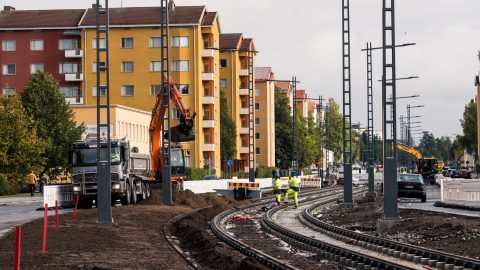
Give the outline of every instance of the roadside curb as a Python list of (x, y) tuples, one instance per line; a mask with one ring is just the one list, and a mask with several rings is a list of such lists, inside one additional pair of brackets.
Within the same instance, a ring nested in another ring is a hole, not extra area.
[(15, 202), (8, 202), (0, 203), (0, 206), (16, 205), (27, 204), (31, 204), (40, 203), (43, 201), (17, 201)]
[(434, 203), (434, 206), (437, 207), (448, 208), (465, 210), (478, 212), (479, 210), (480, 212), (480, 207), (469, 206), (456, 204), (452, 204), (444, 203), (440, 201), (438, 201)]

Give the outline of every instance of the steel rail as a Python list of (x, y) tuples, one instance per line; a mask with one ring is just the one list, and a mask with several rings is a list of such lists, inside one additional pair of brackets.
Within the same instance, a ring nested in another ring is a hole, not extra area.
[(452, 254), (436, 250), (421, 247), (402, 243), (387, 239), (373, 236), (356, 232), (326, 223), (321, 221), (313, 215), (314, 210), (321, 206), (319, 204), (315, 204), (301, 212), (304, 220), (313, 225), (318, 229), (340, 236), (342, 239), (352, 243), (361, 247), (380, 252), (409, 261), (424, 262), (433, 267), (448, 269), (456, 266), (463, 267), (463, 269), (471, 269), (480, 270), (480, 261), (473, 259)]
[[(255, 259), (262, 264), (272, 269), (286, 270), (299, 269), (290, 265), (284, 261), (277, 259), (240, 241), (226, 231), (222, 225), (227, 219), (235, 214), (264, 206), (269, 205), (275, 202), (275, 199), (269, 199), (256, 203), (227, 210), (214, 217), (212, 221), (209, 224), (213, 233), (224, 242), (234, 249), (246, 255)], [(344, 190), (340, 188), (329, 188), (327, 189), (317, 190), (304, 193), (300, 196), (302, 199), (306, 197), (313, 200), (318, 200), (322, 198), (318, 196), (321, 193), (333, 192), (336, 196)]]

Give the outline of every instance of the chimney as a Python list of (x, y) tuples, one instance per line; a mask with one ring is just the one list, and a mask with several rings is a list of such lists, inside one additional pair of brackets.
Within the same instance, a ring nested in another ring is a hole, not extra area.
[[(97, 5), (96, 4), (92, 4), (92, 9), (94, 9), (95, 10)], [(100, 6), (99, 4), (99, 8), (102, 8), (101, 4)]]
[(4, 6), (4, 7), (3, 11), (6, 12), (15, 11), (15, 8), (12, 6)]
[(170, 0), (168, 3), (168, 8), (169, 12), (171, 12), (175, 10), (175, 4), (173, 0)]

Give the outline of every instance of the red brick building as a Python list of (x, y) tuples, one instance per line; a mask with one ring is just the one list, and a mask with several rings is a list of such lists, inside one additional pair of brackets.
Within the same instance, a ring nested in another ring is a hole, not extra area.
[(22, 92), (32, 73), (38, 70), (52, 74), (59, 82), (60, 89), (64, 92), (71, 103), (81, 103), (81, 83), (84, 77), (81, 75), (82, 67), (81, 33), (77, 26), (86, 10), (39, 10), (17, 11), (12, 7), (6, 6), (0, 13), (0, 61), (1, 67), (0, 86), (2, 95), (18, 95)]

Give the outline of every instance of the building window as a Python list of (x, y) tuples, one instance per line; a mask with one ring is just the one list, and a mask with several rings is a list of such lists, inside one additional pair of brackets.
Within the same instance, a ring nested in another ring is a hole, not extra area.
[(76, 63), (60, 63), (59, 66), (59, 73), (62, 74), (76, 74), (78, 71), (78, 64)]
[(128, 38), (121, 38), (121, 48), (133, 48), (134, 44), (134, 39), (130, 37)]
[(16, 89), (14, 88), (3, 88), (3, 92), (2, 90), (3, 96), (8, 97), (12, 97), (16, 96)]
[(260, 89), (256, 88), (255, 91), (255, 96), (260, 96)]
[(161, 63), (162, 65), (161, 61), (150, 61), (150, 72), (160, 72), (161, 70)]
[[(106, 92), (107, 90), (105, 86), (101, 86), (100, 89), (100, 96), (106, 96)], [(93, 96), (97, 96), (97, 87), (95, 86), (93, 86), (93, 90), (92, 94)]]
[(134, 85), (122, 85), (121, 90), (121, 95), (124, 96), (134, 96)]
[(226, 68), (227, 66), (227, 59), (220, 59), (220, 68)]
[(258, 140), (260, 139), (260, 133), (256, 132), (258, 133), (255, 133), (255, 139)]
[(189, 95), (189, 84), (178, 84), (177, 86), (179, 90), (182, 95)]
[(161, 91), (161, 85), (159, 84), (155, 84), (157, 85), (150, 85), (150, 95), (155, 96)]
[(121, 72), (134, 72), (134, 62), (132, 61), (123, 61), (121, 67)]
[(79, 88), (75, 86), (63, 86), (58, 89), (64, 94), (66, 98), (78, 97), (79, 95)]
[(161, 46), (161, 37), (150, 37), (150, 39), (149, 44), (150, 48), (160, 48)]
[(30, 50), (35, 51), (42, 51), (44, 49), (44, 45), (43, 40), (31, 40), (30, 43)]
[(15, 64), (4, 64), (3, 67), (3, 75), (15, 75), (16, 71), (16, 67)]
[[(96, 73), (97, 68), (97, 64), (98, 63), (94, 62), (92, 64), (92, 72), (95, 73)], [(104, 62), (100, 62), (100, 67), (105, 67), (106, 63)]]
[(2, 51), (15, 51), (16, 49), (16, 41), (14, 40), (3, 40), (2, 43)]
[(220, 87), (222, 88), (226, 88), (227, 86), (227, 79), (220, 79)]
[(172, 61), (172, 71), (189, 71), (189, 61), (187, 60), (176, 60)]
[(258, 118), (255, 118), (255, 124), (258, 124), (256, 125), (260, 124), (260, 118), (256, 117)]
[(172, 116), (171, 114), (172, 119), (180, 119), (181, 113), (177, 108), (173, 108), (172, 111)]
[[(100, 44), (100, 48), (106, 48), (106, 42), (105, 38), (100, 38), (99, 42)], [(96, 42), (97, 42), (96, 38), (93, 38), (92, 41), (92, 48), (95, 49), (96, 49)]]
[(256, 152), (255, 150), (256, 154), (256, 155), (260, 155), (260, 148), (258, 147), (256, 147)]
[(210, 132), (204, 132), (204, 143), (207, 144), (211, 144), (211, 139)]
[(60, 39), (59, 42), (59, 50), (72, 50), (77, 49), (77, 40), (73, 39)]
[(35, 63), (30, 65), (30, 70), (31, 74), (33, 74), (38, 71), (43, 72), (44, 72), (44, 64), (42, 63)]
[(187, 36), (175, 36), (173, 37), (172, 38), (172, 47), (188, 47), (189, 45), (189, 37)]
[(260, 108), (260, 104), (259, 103), (255, 103), (255, 110), (259, 110)]

